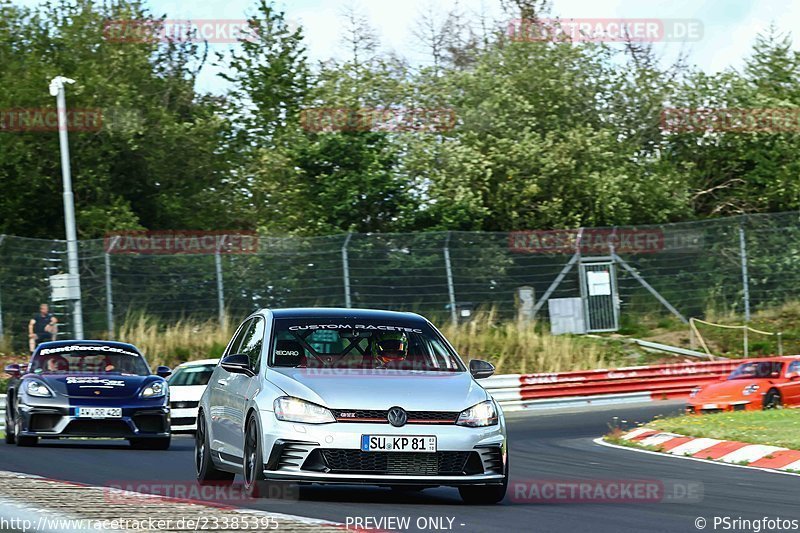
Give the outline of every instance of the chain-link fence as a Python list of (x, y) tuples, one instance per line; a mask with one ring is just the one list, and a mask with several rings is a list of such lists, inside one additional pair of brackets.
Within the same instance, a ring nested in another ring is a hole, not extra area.
[[(800, 297), (800, 213), (783, 214), (746, 216), (668, 225), (503, 233), (441, 232), (402, 234), (353, 234), (319, 237), (258, 237), (258, 247), (250, 253), (164, 254), (118, 254), (108, 248), (108, 239), (82, 241), (79, 246), (81, 290), (86, 336), (103, 335), (131, 313), (146, 313), (167, 322), (183, 318), (214, 319), (224, 310), (236, 320), (258, 307), (337, 306), (414, 310), (440, 321), (454, 319), (457, 309), (493, 306), (500, 317), (512, 318), (519, 311), (517, 289), (529, 286), (536, 304), (537, 318), (547, 319), (547, 299), (581, 296), (579, 269), (565, 267), (596, 258), (613, 258), (621, 320), (639, 313), (673, 313), (685, 318), (704, 316), (709, 309), (746, 311)], [(67, 271), (65, 242), (0, 235), (0, 321), (6, 339), (24, 346), (27, 324), (40, 302), (50, 301), (49, 276)], [(66, 301), (51, 303), (62, 324), (62, 337), (70, 336), (70, 308)]]

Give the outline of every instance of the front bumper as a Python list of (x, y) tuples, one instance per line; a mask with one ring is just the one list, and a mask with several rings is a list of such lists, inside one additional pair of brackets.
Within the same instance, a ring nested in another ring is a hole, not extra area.
[[(505, 482), (507, 461), (507, 440), (503, 423), (483, 428), (472, 428), (453, 425), (431, 424), (409, 424), (400, 428), (382, 423), (356, 423), (340, 422), (316, 425), (277, 421), (272, 411), (261, 411), (265, 476), (269, 480), (288, 480), (317, 483), (388, 485), (456, 486), (463, 485), (498, 485)], [(405, 452), (361, 452), (360, 445), (362, 435), (437, 436), (437, 451), (433, 453)]]
[(711, 414), (723, 412), (729, 412), (751, 410), (758, 410), (762, 409), (760, 401), (756, 400), (743, 400), (739, 401), (707, 402), (691, 402), (686, 405), (686, 412), (689, 414)]
[(122, 417), (102, 419), (80, 418), (76, 416), (76, 407), (92, 407), (99, 406), (97, 402), (82, 404), (76, 402), (69, 406), (60, 406), (50, 402), (32, 405), (28, 403), (20, 403), (17, 412), (20, 418), (17, 433), (22, 436), (51, 437), (65, 438), (74, 437), (119, 438), (161, 438), (170, 436), (170, 409), (163, 405), (153, 405), (153, 401), (143, 401), (122, 407)]

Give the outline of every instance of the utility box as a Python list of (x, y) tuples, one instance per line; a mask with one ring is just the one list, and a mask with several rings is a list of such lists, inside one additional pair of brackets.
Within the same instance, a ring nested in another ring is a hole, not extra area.
[(567, 298), (549, 299), (548, 301), (551, 329), (551, 335), (569, 334), (583, 334), (587, 333), (586, 323), (584, 316), (584, 307), (582, 298)]
[(68, 274), (58, 274), (49, 277), (51, 290), (51, 295), (50, 300), (53, 302), (71, 300), (76, 300), (80, 299), (79, 282), (76, 275)]

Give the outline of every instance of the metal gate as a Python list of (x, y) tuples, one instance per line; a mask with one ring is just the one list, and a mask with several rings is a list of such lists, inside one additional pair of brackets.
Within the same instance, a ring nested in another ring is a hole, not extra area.
[(619, 327), (619, 301), (615, 265), (612, 257), (597, 257), (595, 258), (582, 258), (579, 267), (581, 297), (583, 301), (584, 316), (588, 332), (602, 332), (617, 331)]

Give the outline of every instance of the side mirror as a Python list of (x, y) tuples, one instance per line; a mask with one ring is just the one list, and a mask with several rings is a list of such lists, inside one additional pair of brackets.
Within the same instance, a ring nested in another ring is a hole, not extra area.
[(469, 368), (470, 372), (475, 379), (481, 379), (489, 377), (494, 374), (495, 368), (492, 364), (486, 361), (473, 359), (469, 363)]
[(8, 364), (7, 366), (6, 364), (4, 371), (12, 377), (16, 378), (20, 376), (21, 374), (21, 369), (19, 364)]
[(232, 354), (222, 359), (220, 366), (227, 371), (231, 373), (244, 374), (251, 376), (255, 374), (250, 369), (250, 361), (248, 356), (244, 354)]
[(171, 369), (169, 367), (165, 366), (158, 366), (156, 370), (156, 375), (161, 376), (159, 377), (165, 378), (171, 375), (172, 373)]

